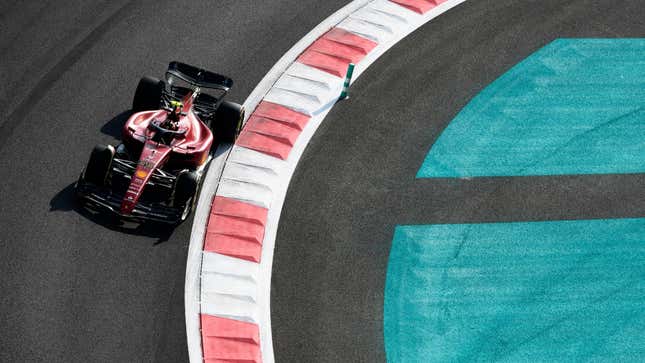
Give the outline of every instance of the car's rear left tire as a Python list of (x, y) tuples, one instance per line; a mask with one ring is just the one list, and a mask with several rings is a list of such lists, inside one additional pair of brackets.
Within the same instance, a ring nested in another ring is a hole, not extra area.
[(196, 202), (199, 186), (199, 177), (197, 173), (185, 170), (178, 175), (175, 183), (173, 203), (174, 207), (179, 209), (182, 211), (179, 222), (182, 222), (188, 218)]
[(156, 78), (147, 76), (145, 76), (139, 81), (133, 100), (132, 109), (134, 112), (138, 112), (159, 109), (163, 90), (165, 86), (163, 82)]
[(217, 144), (226, 143), (234, 143), (241, 130), (243, 120), (244, 120), (245, 111), (243, 106), (233, 102), (223, 101), (218, 108), (215, 115), (215, 120), (210, 124)]
[(114, 147), (110, 145), (96, 145), (92, 151), (87, 165), (82, 175), (82, 179), (87, 182), (89, 182), (98, 186), (104, 186), (107, 180), (115, 153)]

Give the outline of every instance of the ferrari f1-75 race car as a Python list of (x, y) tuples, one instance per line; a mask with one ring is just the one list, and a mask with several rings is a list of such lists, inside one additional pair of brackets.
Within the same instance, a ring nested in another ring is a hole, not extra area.
[(108, 211), (126, 220), (163, 222), (177, 224), (186, 219), (194, 206), (205, 170), (211, 159), (212, 152), (218, 144), (234, 142), (240, 130), (244, 116), (242, 105), (222, 100), (234, 83), (230, 78), (189, 65), (177, 62), (170, 62), (164, 81), (147, 76), (141, 79), (136, 90), (132, 107), (133, 113), (124, 125), (122, 132), (122, 143), (118, 145), (99, 145), (94, 148), (89, 159), (76, 184), (76, 191), (86, 208), (96, 211)]

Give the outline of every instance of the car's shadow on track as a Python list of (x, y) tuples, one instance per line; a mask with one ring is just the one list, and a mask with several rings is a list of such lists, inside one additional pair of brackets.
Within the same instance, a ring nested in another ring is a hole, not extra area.
[(74, 185), (76, 183), (72, 183), (60, 191), (50, 200), (50, 211), (73, 211), (84, 217), (92, 222), (114, 231), (133, 235), (149, 237), (157, 239), (155, 245), (169, 240), (173, 233), (175, 228), (171, 226), (159, 223), (146, 223), (140, 224), (136, 223), (124, 222), (113, 216), (103, 213), (95, 213), (85, 208), (78, 201), (76, 197)]
[(115, 116), (110, 120), (103, 125), (100, 130), (104, 134), (114, 137), (117, 141), (122, 139), (122, 130), (124, 125), (127, 120), (133, 113), (133, 111), (129, 109), (121, 112)]

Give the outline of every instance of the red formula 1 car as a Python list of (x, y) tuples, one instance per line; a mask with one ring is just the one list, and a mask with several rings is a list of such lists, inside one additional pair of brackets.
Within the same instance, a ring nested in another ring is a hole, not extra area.
[(241, 105), (222, 100), (234, 82), (231, 79), (187, 64), (172, 61), (169, 65), (164, 81), (145, 76), (141, 79), (136, 90), (132, 108), (134, 112), (123, 127), (123, 142), (117, 146), (107, 145), (96, 145), (76, 185), (76, 192), (87, 208), (94, 211), (106, 210), (126, 219), (142, 222), (147, 220), (177, 224), (186, 219), (195, 204), (201, 181), (216, 144), (234, 142), (240, 130), (245, 111)]

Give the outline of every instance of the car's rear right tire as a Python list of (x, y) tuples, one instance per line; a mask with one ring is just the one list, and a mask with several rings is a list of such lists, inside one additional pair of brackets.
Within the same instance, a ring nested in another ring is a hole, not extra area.
[(134, 112), (138, 112), (152, 110), (157, 110), (160, 106), (164, 83), (158, 79), (153, 77), (145, 76), (139, 82), (133, 100), (132, 109)]
[(216, 144), (227, 143), (234, 143), (241, 130), (242, 124), (244, 119), (245, 111), (243, 106), (233, 102), (223, 101), (218, 108), (215, 115), (215, 120), (211, 124), (211, 128), (213, 132)]
[(115, 154), (115, 149), (110, 145), (96, 145), (92, 151), (90, 158), (82, 176), (82, 179), (98, 186), (103, 186), (106, 184), (107, 178), (111, 169), (112, 162)]

